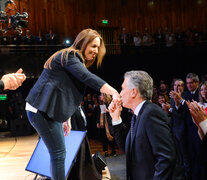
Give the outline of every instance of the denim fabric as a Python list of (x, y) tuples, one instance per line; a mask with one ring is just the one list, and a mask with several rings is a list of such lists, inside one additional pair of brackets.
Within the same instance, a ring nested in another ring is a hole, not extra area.
[(34, 112), (27, 111), (27, 115), (29, 120), (31, 124), (36, 130), (39, 135), (43, 140), (47, 148), (50, 155), (50, 161), (51, 159), (50, 165), (52, 180), (65, 180), (65, 159), (66, 153), (64, 135), (63, 130), (62, 123), (55, 121), (51, 119), (45, 114), (39, 111), (36, 113), (32, 113)]

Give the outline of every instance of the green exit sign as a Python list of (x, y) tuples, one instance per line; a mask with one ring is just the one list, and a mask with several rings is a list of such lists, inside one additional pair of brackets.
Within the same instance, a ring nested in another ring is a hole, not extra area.
[(0, 94), (0, 101), (5, 100), (7, 100), (7, 95), (5, 94)]
[(108, 20), (102, 20), (102, 24), (108, 24)]

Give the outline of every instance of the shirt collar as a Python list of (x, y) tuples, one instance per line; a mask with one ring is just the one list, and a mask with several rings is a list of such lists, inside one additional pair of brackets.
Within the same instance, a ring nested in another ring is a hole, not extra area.
[(145, 99), (144, 101), (143, 101), (137, 105), (137, 106), (134, 112), (135, 115), (138, 116), (139, 112), (143, 105), (146, 101)]
[(196, 88), (195, 90), (190, 93), (192, 94), (196, 94), (194, 93), (198, 90)]

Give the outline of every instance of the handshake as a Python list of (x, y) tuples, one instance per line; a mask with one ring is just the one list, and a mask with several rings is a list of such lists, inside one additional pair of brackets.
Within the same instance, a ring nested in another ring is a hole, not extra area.
[(20, 68), (16, 73), (12, 73), (4, 75), (1, 79), (2, 83), (3, 81), (4, 86), (4, 90), (15, 90), (20, 86), (21, 86), (23, 82), (26, 78), (25, 74), (24, 74), (22, 69)]

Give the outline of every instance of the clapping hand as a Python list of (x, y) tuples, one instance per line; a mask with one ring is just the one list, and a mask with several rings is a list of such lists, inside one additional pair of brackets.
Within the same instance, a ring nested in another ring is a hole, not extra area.
[(4, 90), (15, 90), (20, 86), (21, 86), (23, 82), (26, 78), (25, 74), (24, 74), (22, 69), (20, 68), (16, 73), (12, 73), (4, 75), (1, 80), (3, 81), (4, 85)]
[(170, 98), (174, 99), (174, 100), (177, 107), (180, 103), (181, 98), (182, 99), (181, 95), (181, 91), (179, 89), (178, 92), (174, 91), (170, 91), (169, 96), (170, 94)]
[(196, 101), (190, 102), (188, 101), (186, 102), (189, 108), (191, 114), (194, 120), (194, 121), (199, 128), (200, 121), (201, 122), (207, 119), (207, 116), (205, 110), (203, 109), (203, 105), (201, 108)]

